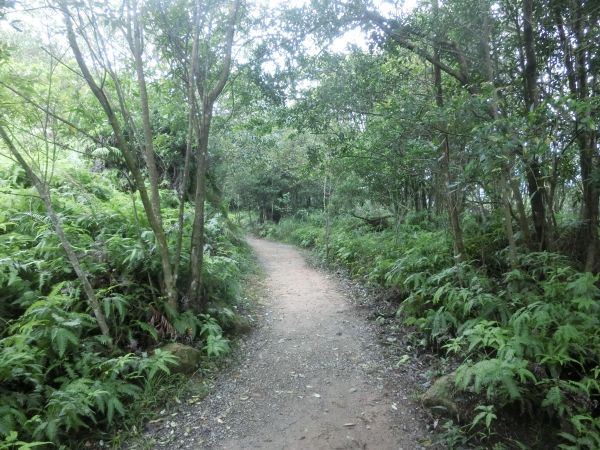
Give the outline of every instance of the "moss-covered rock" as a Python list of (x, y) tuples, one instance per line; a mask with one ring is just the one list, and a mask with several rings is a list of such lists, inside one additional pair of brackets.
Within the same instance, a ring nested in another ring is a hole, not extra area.
[(202, 358), (202, 354), (201, 351), (193, 347), (178, 343), (171, 343), (162, 347), (162, 351), (168, 351), (178, 358), (178, 363), (171, 368), (172, 373), (181, 373), (190, 374), (195, 372)]
[(460, 408), (459, 394), (455, 386), (455, 373), (453, 372), (437, 379), (425, 393), (421, 397), (423, 405), (431, 409), (438, 415), (455, 418), (462, 416)]
[(229, 331), (234, 335), (239, 336), (247, 334), (252, 331), (253, 327), (252, 323), (246, 317), (237, 316), (232, 322), (230, 326), (228, 331)]

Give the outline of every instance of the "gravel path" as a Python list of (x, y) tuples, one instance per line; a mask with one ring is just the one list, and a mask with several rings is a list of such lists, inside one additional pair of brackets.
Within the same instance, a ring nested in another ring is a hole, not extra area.
[(417, 414), (418, 408), (411, 399), (410, 388), (386, 377), (387, 366), (372, 325), (359, 315), (360, 311), (349, 302), (335, 278), (309, 267), (299, 252), (287, 245), (252, 238), (247, 240), (256, 253), (267, 274), (263, 326), (244, 341), (242, 362), (220, 379), (205, 399), (195, 404), (183, 403), (174, 416), (152, 431), (156, 449), (412, 449), (422, 448), (418, 441), (427, 434)]

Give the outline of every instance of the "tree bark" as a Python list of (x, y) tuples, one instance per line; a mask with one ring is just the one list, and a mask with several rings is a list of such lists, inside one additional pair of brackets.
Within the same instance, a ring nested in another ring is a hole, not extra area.
[(328, 165), (329, 161), (326, 162), (324, 181), (323, 184), (323, 207), (325, 218), (325, 232), (326, 264), (329, 265), (330, 259), (330, 247), (331, 225), (330, 203), (331, 189), (331, 182)]
[(510, 195), (509, 197), (510, 188), (505, 174), (502, 174), (500, 178), (501, 199), (506, 233), (509, 245), (509, 262), (512, 269), (517, 268), (517, 251), (513, 228), (511, 211), (510, 206)]
[[(169, 303), (172, 309), (177, 310), (177, 294), (175, 280), (171, 266), (168, 244), (163, 226), (160, 202), (159, 183), (159, 177), (155, 157), (155, 152), (153, 144), (153, 134), (150, 116), (149, 104), (142, 57), (143, 51), (143, 36), (141, 31), (136, 3), (134, 1), (133, 10), (127, 11), (130, 15), (129, 20), (127, 36), (132, 53), (133, 53), (140, 96), (140, 108), (142, 115), (144, 142), (144, 156), (148, 173), (151, 195), (150, 199), (153, 215), (157, 228), (155, 232), (163, 271), (163, 280)], [(131, 22), (133, 22), (133, 30), (131, 30)], [(170, 268), (165, 271), (165, 267)]]
[(531, 245), (531, 239), (529, 225), (525, 208), (520, 188), (520, 183), (517, 178), (511, 177), (509, 182), (513, 193), (513, 196), (516, 202), (517, 210), (517, 215), (521, 232), (525, 246), (529, 248)]
[[(177, 283), (180, 268), (184, 226), (183, 221), (186, 194), (188, 189), (190, 172), (191, 158), (193, 151), (195, 123), (197, 119), (196, 114), (195, 76), (197, 71), (198, 62), (199, 44), (198, 5), (196, 4), (194, 8), (193, 17), (193, 25), (192, 29), (193, 37), (192, 49), (190, 66), (188, 70), (188, 84), (187, 88), (188, 102), (188, 128), (187, 132), (185, 157), (182, 181), (181, 182), (179, 196), (178, 221), (175, 259), (174, 263), (175, 283)], [(183, 308), (188, 309), (190, 304), (185, 304)], [(185, 301), (189, 303), (189, 296)]]
[[(517, 267), (517, 251), (512, 222), (510, 195), (510, 188), (507, 180), (512, 170), (510, 163), (502, 161), (501, 166), (500, 186), (502, 210), (504, 218), (505, 231), (509, 245), (509, 263), (513, 269)], [(490, 26), (490, 12), (487, 8), (482, 12), (483, 16), (483, 20), (480, 44), (483, 62), (485, 76), (488, 82), (494, 87), (494, 71), (492, 66), (490, 37), (491, 33)], [(498, 117), (498, 99), (494, 88), (490, 108), (490, 114), (494, 122)]]
[(196, 176), (195, 205), (195, 212), (191, 242), (190, 271), (191, 278), (188, 296), (191, 307), (198, 312), (203, 310), (205, 306), (202, 294), (203, 280), (202, 274), (204, 239), (204, 207), (206, 195), (206, 177), (207, 155), (209, 133), (212, 116), (212, 105), (204, 105), (204, 113), (197, 131), (198, 135), (198, 139), (196, 159)]
[[(578, 142), (580, 150), (580, 164), (583, 193), (582, 224), (580, 238), (587, 242), (585, 256), (585, 271), (594, 272), (597, 261), (597, 254), (599, 250), (599, 238), (598, 234), (600, 189), (595, 178), (600, 175), (600, 156), (597, 149), (598, 139), (596, 127), (593, 129), (587, 124), (591, 122), (597, 126), (597, 121), (592, 118), (589, 110), (577, 113), (576, 120), (576, 133), (578, 133)], [(592, 66), (592, 62), (589, 61), (588, 52), (581, 50), (587, 45), (584, 19), (582, 15), (582, 5), (577, 2), (573, 27), (578, 50), (575, 55), (575, 77), (577, 85), (577, 98), (582, 102), (588, 102), (590, 95), (588, 81), (588, 67)]]

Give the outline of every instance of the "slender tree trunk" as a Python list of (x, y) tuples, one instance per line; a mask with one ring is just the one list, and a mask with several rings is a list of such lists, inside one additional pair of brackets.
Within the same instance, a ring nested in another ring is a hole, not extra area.
[(329, 205), (331, 190), (331, 181), (329, 180), (329, 176), (327, 172), (328, 169), (326, 167), (326, 173), (324, 178), (323, 189), (323, 206), (325, 218), (325, 237), (326, 259), (326, 264), (329, 265), (330, 259), (330, 245), (331, 223), (330, 210)]
[(205, 75), (208, 71), (205, 65), (202, 75), (197, 76), (196, 87), (199, 99), (202, 103), (202, 108), (198, 112), (199, 118), (196, 122), (196, 132), (198, 141), (196, 155), (197, 168), (196, 173), (195, 214), (192, 233), (191, 250), (190, 274), (191, 278), (188, 297), (193, 309), (200, 312), (206, 306), (205, 301), (202, 297), (202, 273), (204, 238), (204, 204), (206, 196), (206, 181), (208, 144), (214, 104), (224, 88), (230, 74), (232, 58), (232, 49), (236, 23), (241, 0), (234, 0), (230, 5), (225, 43), (224, 58), (219, 77), (210, 90), (205, 84), (207, 80)]
[(156, 164), (148, 97), (142, 57), (143, 49), (143, 38), (140, 27), (138, 12), (134, 3), (129, 23), (133, 22), (133, 33), (129, 27), (128, 37), (131, 50), (134, 56), (135, 65), (138, 82), (144, 139), (144, 156), (148, 173), (151, 194), (150, 198), (153, 216), (157, 227), (155, 234), (163, 271), (164, 286), (171, 309), (177, 310), (177, 294), (174, 275), (171, 268), (169, 248), (162, 221), (159, 187), (159, 177)]
[(591, 136), (592, 133), (587, 133), (588, 135), (581, 138), (580, 149), (580, 164), (583, 189), (582, 228), (581, 237), (586, 241), (585, 268), (586, 271), (593, 272), (597, 263), (598, 255), (598, 233), (600, 193), (594, 182), (594, 177), (598, 172), (594, 167), (594, 158), (597, 144), (594, 136)]
[[(548, 246), (548, 238), (545, 188), (538, 156), (525, 157), (526, 176), (531, 205), (536, 241), (539, 250), (546, 250)], [(523, 43), (525, 60), (523, 70), (524, 81), (525, 113), (529, 114), (535, 110), (539, 103), (537, 76), (537, 64), (533, 26), (533, 0), (523, 0)]]
[[(185, 200), (189, 182), (191, 158), (193, 150), (195, 123), (197, 119), (195, 87), (196, 83), (195, 76), (197, 71), (199, 46), (198, 11), (198, 7), (196, 3), (193, 15), (193, 39), (191, 59), (188, 75), (188, 125), (184, 166), (179, 196), (178, 222), (175, 259), (174, 263), (175, 283), (177, 283), (181, 261), (184, 225), (183, 226)], [(185, 305), (186, 310), (190, 305)], [(186, 301), (189, 301), (189, 296)]]
[(512, 218), (510, 206), (510, 195), (509, 197), (510, 188), (505, 176), (503, 173), (500, 179), (501, 199), (506, 233), (509, 245), (509, 262), (513, 270), (517, 267), (517, 251), (512, 222)]
[[(587, 129), (585, 125), (581, 127), (582, 119), (587, 118), (579, 111), (575, 109), (575, 130), (576, 138), (579, 148), (579, 160), (582, 184), (582, 199), (581, 218), (582, 224), (579, 235), (579, 240), (585, 243), (585, 271), (595, 271), (598, 263), (599, 242), (598, 231), (599, 216), (598, 205), (600, 198), (600, 192), (594, 180), (600, 170), (600, 157), (597, 150), (598, 138), (596, 131)], [(582, 101), (588, 100), (589, 92), (586, 54), (583, 50), (573, 51), (573, 36), (567, 36), (560, 7), (558, 5), (554, 12), (554, 16), (562, 51), (569, 89), (573, 98)], [(581, 4), (576, 4), (574, 12), (575, 16), (572, 22), (576, 47), (580, 49), (585, 46), (582, 19)]]
[(551, 225), (550, 229), (553, 233), (549, 240), (554, 242), (556, 238), (556, 232), (558, 225), (556, 218), (556, 194), (559, 177), (560, 176), (559, 172), (560, 160), (561, 158), (557, 155), (553, 155), (552, 164), (552, 169), (551, 176), (549, 182), (549, 187), (547, 201), (549, 220)]
[(528, 220), (520, 188), (520, 184), (518, 178), (510, 177), (510, 185), (512, 190), (513, 196), (516, 202), (517, 210), (517, 215), (521, 232), (525, 246), (529, 248), (531, 245), (531, 239)]
[(136, 203), (136, 198), (135, 191), (132, 191), (130, 194), (132, 205), (133, 214), (136, 233), (139, 241), (140, 241), (141, 245), (144, 245), (144, 240), (143, 242), (141, 228), (140, 224), (138, 211)]
[(134, 57), (135, 66), (138, 83), (139, 92), (140, 108), (142, 118), (143, 132), (144, 138), (143, 153), (147, 169), (151, 195), (150, 197), (153, 213), (156, 217), (157, 222), (162, 225), (162, 219), (160, 203), (159, 184), (159, 177), (157, 168), (153, 143), (153, 135), (149, 107), (149, 103), (142, 56), (143, 50), (143, 38), (140, 31), (139, 19), (136, 11), (133, 11), (129, 20), (133, 22), (133, 34), (129, 29), (128, 36), (130, 47)]
[(537, 250), (542, 251), (548, 249), (548, 236), (546, 222), (545, 188), (543, 184), (539, 161), (535, 157), (527, 162), (527, 172), (526, 177), (530, 199)]
[(202, 291), (203, 281), (202, 274), (204, 239), (204, 206), (206, 195), (206, 179), (208, 142), (210, 125), (212, 118), (212, 105), (205, 104), (201, 123), (197, 131), (198, 135), (198, 146), (196, 154), (196, 177), (195, 204), (195, 212), (191, 244), (191, 252), (190, 271), (191, 281), (188, 295), (190, 304), (193, 309), (197, 311), (202, 311), (205, 306)]
[(146, 216), (155, 235), (161, 259), (161, 263), (168, 301), (172, 305), (177, 305), (176, 291), (174, 287), (168, 247), (161, 221), (154, 212), (153, 202), (148, 194), (143, 176), (134, 153), (131, 149), (123, 134), (119, 121), (103, 88), (97, 84), (87, 65), (86, 61), (81, 52), (73, 26), (71, 15), (67, 7), (62, 4), (62, 9), (66, 24), (68, 41), (83, 76), (90, 89), (100, 104), (114, 133), (116, 141), (116, 146), (120, 151), (132, 175), (135, 186), (139, 191)]
[(60, 219), (53, 207), (51, 200), (50, 193), (47, 186), (35, 173), (16, 147), (2, 126), (0, 126), (0, 136), (7, 146), (9, 150), (24, 170), (40, 196), (45, 207), (48, 216), (70, 263), (74, 270), (83, 288), (89, 306), (92, 310), (102, 334), (110, 338), (110, 331), (94, 290), (90, 283), (87, 275), (83, 269), (79, 259), (65, 233)]
[[(500, 183), (502, 210), (504, 218), (505, 231), (509, 245), (509, 260), (510, 264), (513, 269), (517, 267), (517, 252), (512, 221), (510, 197), (510, 190), (507, 178), (512, 171), (508, 163), (502, 163)], [(491, 37), (490, 20), (490, 12), (486, 5), (483, 12), (483, 24), (480, 43), (483, 58), (485, 74), (488, 82), (494, 86), (494, 72), (491, 57), (491, 48), (490, 41)], [(498, 100), (494, 88), (494, 92), (490, 106), (490, 115), (494, 121), (498, 118)]]
[(428, 211), (429, 207), (428, 206), (426, 191), (426, 190), (423, 186), (421, 189), (421, 206), (423, 210)]
[[(590, 129), (586, 122), (598, 123), (591, 116), (589, 111), (577, 113), (576, 133), (578, 131), (578, 142), (580, 150), (580, 164), (583, 193), (583, 198), (581, 238), (587, 243), (585, 253), (585, 271), (594, 272), (597, 261), (599, 249), (599, 238), (598, 234), (600, 190), (597, 179), (600, 175), (600, 156), (597, 149), (598, 138), (596, 129)], [(583, 18), (582, 5), (578, 3), (575, 10), (575, 18), (573, 27), (578, 50), (575, 54), (575, 76), (578, 88), (576, 95), (580, 101), (587, 102), (590, 96), (588, 78), (588, 68), (593, 65), (588, 59), (588, 52), (581, 50), (587, 44), (586, 34), (584, 30), (586, 25)]]
[[(465, 252), (461, 227), (460, 222), (459, 194), (454, 184), (451, 167), (451, 154), (448, 133), (443, 131), (441, 149), (443, 150), (442, 169), (446, 193), (446, 199), (453, 238), (453, 247), (454, 257), (457, 263), (463, 262)], [(442, 109), (444, 105), (441, 75), (441, 70), (439, 62), (439, 48), (436, 44), (433, 55), (434, 61), (433, 66), (435, 97), (437, 107)], [(438, 5), (437, 0), (433, 0), (434, 14), (437, 15)], [(440, 128), (445, 129), (445, 124)]]

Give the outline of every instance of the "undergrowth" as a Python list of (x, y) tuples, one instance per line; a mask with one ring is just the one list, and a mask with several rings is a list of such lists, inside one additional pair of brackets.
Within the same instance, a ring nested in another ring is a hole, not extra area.
[[(564, 256), (546, 252), (520, 252), (517, 269), (509, 269), (503, 245), (497, 245), (494, 229), (472, 236), (467, 261), (456, 265), (452, 257), (450, 238), (445, 231), (432, 231), (428, 224), (404, 224), (376, 232), (353, 218), (337, 218), (331, 229), (328, 253), (332, 263), (347, 267), (352, 275), (379, 286), (395, 288), (402, 296), (397, 317), (422, 332), (427, 346), (454, 356), (462, 362), (454, 374), (456, 388), (479, 398), (480, 404), (468, 417), (469, 422), (463, 428), (447, 423), (446, 444), (456, 446), (469, 440), (474, 433), (483, 443), (493, 435), (496, 441), (503, 442), (493, 431), (499, 411), (508, 410), (534, 417), (541, 416), (558, 431), (561, 449), (600, 449), (600, 293), (597, 276), (577, 271)], [(319, 215), (310, 215), (261, 226), (259, 231), (262, 235), (313, 248), (322, 256), (327, 255), (323, 218)], [(488, 251), (482, 257), (481, 247)]]
[[(39, 200), (19, 169), (8, 165), (1, 169), (0, 218), (0, 449), (55, 448), (77, 447), (84, 436), (111, 431), (137, 421), (152, 408), (164, 401), (181, 379), (181, 375), (170, 374), (176, 357), (159, 347), (166, 341), (180, 341), (203, 349), (206, 361), (230, 351), (226, 332), (236, 320), (235, 308), (240, 292), (239, 277), (249, 263), (248, 252), (234, 226), (220, 213), (207, 208), (204, 276), (206, 296), (210, 305), (206, 314), (176, 313), (168, 308), (159, 288), (160, 263), (151, 229), (135, 196), (121, 186), (122, 180), (114, 173), (93, 174), (87, 169), (65, 164), (58, 169), (51, 188), (56, 209), (62, 218), (68, 237), (79, 254), (109, 324), (111, 340), (101, 335), (82, 295), (81, 288)], [(177, 205), (173, 191), (163, 190), (162, 195), (165, 227), (172, 247), (176, 245)], [(184, 248), (181, 266), (181, 287), (186, 285), (189, 250)], [(186, 233), (188, 238), (191, 210), (186, 212)]]

